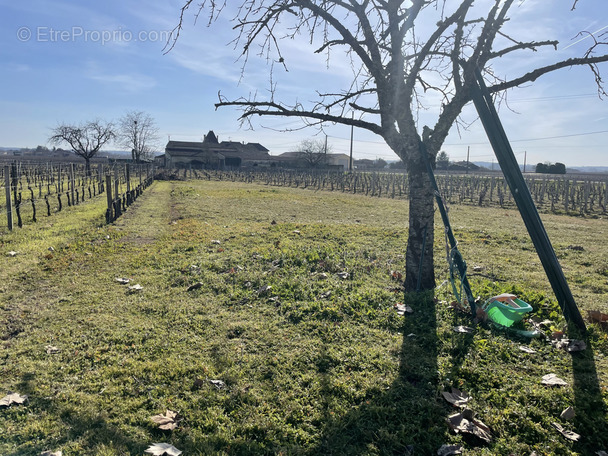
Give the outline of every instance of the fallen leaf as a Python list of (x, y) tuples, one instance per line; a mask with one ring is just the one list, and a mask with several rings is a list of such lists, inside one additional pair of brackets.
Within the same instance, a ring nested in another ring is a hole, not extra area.
[(165, 443), (155, 443), (148, 448), (145, 452), (150, 453), (156, 456), (161, 456), (165, 455), (170, 456), (178, 456), (182, 454), (182, 452), (172, 445)]
[(560, 417), (561, 419), (566, 420), (570, 420), (576, 416), (574, 408), (570, 406), (561, 412)]
[(348, 279), (349, 277), (349, 273), (347, 272), (342, 272), (335, 274), (341, 279)]
[(159, 429), (166, 430), (172, 430), (176, 428), (180, 420), (181, 422), (181, 416), (176, 412), (167, 409), (165, 415), (156, 415), (151, 417), (151, 420), (159, 425)]
[(457, 433), (465, 433), (473, 435), (487, 442), (490, 442), (492, 438), (489, 428), (484, 423), (479, 420), (475, 419), (471, 410), (466, 409), (459, 413), (449, 416), (447, 419), (448, 424), (452, 430)]
[(463, 450), (462, 446), (456, 445), (443, 445), (438, 449), (437, 454), (439, 456), (449, 456), (462, 454), (462, 450)]
[(293, 233), (298, 235), (302, 233), (298, 230), (293, 230)]
[(129, 290), (134, 292), (143, 290), (143, 286), (139, 285), (141, 284), (136, 284), (132, 286), (129, 286), (128, 288)]
[(566, 429), (562, 427), (559, 423), (553, 422), (552, 421), (552, 426), (566, 438), (573, 441), (577, 441), (580, 439), (580, 435)]
[(562, 339), (553, 342), (554, 346), (559, 349), (563, 349), (570, 353), (578, 352), (586, 350), (587, 347), (585, 342), (581, 340), (569, 339)]
[(474, 331), (474, 329), (467, 326), (463, 326), (461, 325), (453, 328), (454, 331), (458, 333), (473, 333)]
[(523, 352), (527, 353), (532, 354), (536, 353), (536, 351), (526, 346), (520, 346), (517, 348)]
[(9, 251), (7, 254), (7, 256), (14, 257), (19, 253), (15, 251)]
[(413, 313), (413, 309), (409, 306), (406, 305), (402, 303), (397, 303), (395, 304), (395, 308), (397, 311), (398, 315), (404, 316), (407, 312), (409, 314)]
[(603, 313), (599, 311), (588, 311), (588, 317), (590, 321), (590, 322), (599, 324), (603, 329), (608, 329), (608, 314)]
[(324, 273), (320, 273), (316, 276), (320, 279), (327, 279), (328, 277), (328, 275), (327, 274), (323, 272)]
[(222, 389), (226, 387), (226, 383), (221, 380), (210, 380), (209, 382), (213, 385), (218, 389)]
[(13, 404), (22, 404), (27, 400), (28, 396), (26, 395), (23, 396), (17, 393), (10, 393), (4, 397), (0, 400), (0, 406), (4, 406), (7, 407)]
[(257, 294), (260, 295), (265, 293), (272, 289), (272, 286), (270, 285), (264, 285), (257, 290)]
[(198, 282), (194, 284), (189, 286), (187, 289), (188, 292), (191, 291), (201, 288), (204, 284), (202, 282)]
[(456, 388), (452, 388), (451, 392), (446, 391), (442, 392), (443, 397), (450, 403), (456, 407), (461, 407), (466, 405), (471, 398), (468, 394), (462, 392)]
[(220, 245), (221, 243), (221, 241), (219, 240), (212, 240), (211, 243), (216, 245)]
[(131, 279), (127, 278), (116, 277), (115, 280), (117, 282), (123, 285), (125, 285), (129, 283)]
[(542, 377), (542, 379), (541, 384), (551, 386), (566, 386), (569, 384), (560, 378), (555, 374), (551, 373), (553, 374), (548, 374)]
[(55, 354), (60, 353), (60, 349), (59, 348), (55, 346), (48, 345), (45, 347), (47, 355), (48, 354)]
[(402, 274), (401, 273), (397, 271), (391, 270), (390, 273), (393, 280), (401, 281), (403, 278)]

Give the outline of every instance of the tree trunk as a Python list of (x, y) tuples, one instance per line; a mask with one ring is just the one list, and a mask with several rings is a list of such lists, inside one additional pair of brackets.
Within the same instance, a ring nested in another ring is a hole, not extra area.
[(434, 240), (434, 200), (433, 191), (425, 164), (420, 158), (420, 153), (416, 152), (414, 160), (410, 160), (409, 173), (409, 229), (406, 256), (406, 264), (405, 291), (409, 292), (435, 289), (433, 248)]
[(91, 176), (90, 159), (91, 158), (85, 158), (85, 164), (86, 176), (89, 177)]

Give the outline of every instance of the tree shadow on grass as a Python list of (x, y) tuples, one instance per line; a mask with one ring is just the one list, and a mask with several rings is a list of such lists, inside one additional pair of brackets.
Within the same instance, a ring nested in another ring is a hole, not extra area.
[[(439, 340), (437, 332), (436, 311), (434, 297), (430, 294), (418, 294), (411, 302), (414, 313), (405, 317), (403, 328), (403, 341), (400, 356), (399, 376), (387, 390), (370, 390), (365, 400), (351, 411), (335, 419), (328, 416), (321, 442), (310, 454), (338, 455), (370, 455), (377, 454), (422, 455), (435, 454), (440, 446), (446, 443), (446, 406), (438, 400), (439, 382), (438, 370)], [(459, 350), (467, 350), (463, 345)]]
[[(592, 338), (588, 332), (584, 338), (587, 348), (581, 352), (572, 353), (572, 364), (574, 384), (574, 407), (576, 415), (573, 421), (573, 430), (581, 436), (580, 440), (573, 447), (578, 453), (594, 455), (599, 451), (608, 451), (608, 409), (603, 398), (595, 362), (595, 356)], [(568, 334), (577, 334), (578, 331), (571, 326)]]
[[(24, 373), (18, 386), (20, 393), (28, 395), (27, 409), (28, 413), (54, 418), (59, 429), (57, 433), (51, 436), (40, 434), (40, 438), (26, 442), (20, 441), (20, 436), (2, 436), (3, 443), (13, 445), (16, 449), (3, 454), (3, 456), (37, 456), (46, 451), (54, 452), (70, 446), (72, 455), (75, 447), (80, 447), (80, 451), (100, 451), (104, 449), (113, 454), (131, 454), (134, 450), (136, 454), (142, 454), (146, 447), (142, 443), (127, 436), (121, 430), (109, 423), (102, 411), (94, 410), (91, 404), (72, 405), (67, 402), (59, 402), (47, 397), (40, 397), (39, 390), (36, 386), (37, 380), (35, 373)], [(46, 422), (43, 426), (51, 426)]]

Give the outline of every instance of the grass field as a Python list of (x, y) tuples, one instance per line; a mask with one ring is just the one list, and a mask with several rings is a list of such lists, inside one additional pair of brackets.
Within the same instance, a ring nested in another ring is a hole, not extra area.
[[(592, 324), (585, 337), (570, 331), (569, 337), (585, 339), (587, 350), (570, 354), (554, 347), (546, 337), (527, 341), (486, 324), (475, 325), (473, 334), (459, 334), (452, 329), (458, 325), (474, 326), (467, 314), (449, 308), (450, 289), (444, 284), (431, 294), (404, 297), (396, 272), (403, 272), (407, 219), (407, 202), (343, 194), (212, 181), (164, 181), (154, 183), (114, 225), (104, 226), (104, 198), (92, 200), (0, 237), (0, 399), (11, 391), (29, 396), (25, 404), (0, 407), (0, 455), (11, 456), (61, 451), (63, 455), (140, 455), (155, 442), (168, 442), (187, 455), (382, 455), (434, 455), (443, 444), (463, 445), (466, 455), (593, 455), (608, 448), (608, 335)], [(476, 294), (486, 298), (504, 291), (514, 291), (533, 305), (537, 317), (551, 320), (544, 334), (567, 329), (539, 261), (517, 211), (454, 206), (449, 214)], [(606, 220), (543, 215), (543, 219), (581, 311), (600, 310), (608, 314), (608, 226)], [(467, 406), (491, 429), (491, 442), (450, 431), (445, 418), (457, 412), (440, 394), (454, 386), (472, 396)], [(436, 220), (436, 272), (438, 285), (448, 276), (440, 217)], [(175, 430), (161, 430), (150, 418), (171, 409), (181, 415)], [(540, 385), (542, 376), (555, 373), (569, 385), (552, 387)], [(553, 422), (581, 435), (578, 443), (567, 439), (552, 426)], [(399, 317), (394, 305), (408, 303), (414, 313)], [(576, 417), (566, 421), (559, 414), (572, 405)], [(115, 278), (130, 278), (128, 286)]]

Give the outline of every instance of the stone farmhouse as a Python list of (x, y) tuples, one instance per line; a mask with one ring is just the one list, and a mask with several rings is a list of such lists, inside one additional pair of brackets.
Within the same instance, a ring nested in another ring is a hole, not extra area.
[(202, 142), (169, 141), (165, 147), (164, 162), (166, 167), (204, 169), (232, 169), (246, 167), (278, 167), (278, 159), (270, 155), (268, 149), (258, 143), (244, 143), (232, 141), (224, 141), (220, 142), (213, 131), (209, 131)]
[(257, 167), (264, 168), (309, 168), (343, 170), (348, 170), (350, 157), (345, 154), (324, 154), (312, 160), (301, 152), (287, 152), (277, 156), (270, 155), (268, 149), (259, 143), (244, 143), (232, 141), (224, 141), (220, 142), (213, 131), (209, 131), (202, 142), (169, 141), (165, 148), (165, 154), (155, 158), (155, 163), (159, 166), (174, 168), (203, 169), (232, 169)]

